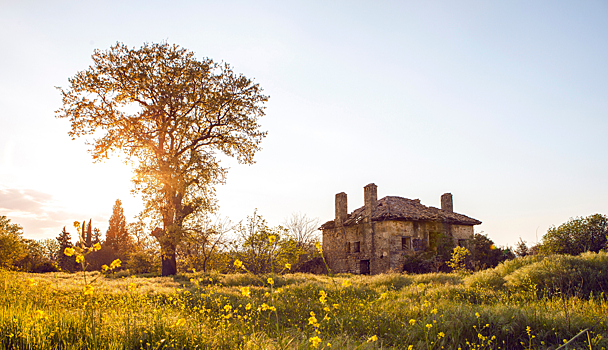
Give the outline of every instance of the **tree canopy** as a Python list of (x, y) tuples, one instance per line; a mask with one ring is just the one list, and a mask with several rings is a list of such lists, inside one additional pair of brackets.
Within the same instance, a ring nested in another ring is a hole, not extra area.
[(608, 224), (608, 217), (600, 214), (594, 214), (587, 217), (581, 217), (571, 218), (566, 222), (557, 227), (554, 226), (549, 228), (546, 234), (542, 237), (542, 241), (539, 247), (541, 253), (569, 254), (576, 255), (588, 251), (598, 252), (607, 246)]
[(21, 225), (16, 224), (12, 224), (6, 216), (0, 216), (0, 267), (6, 267), (10, 268), (14, 263), (25, 255), (25, 251), (23, 246), (22, 237), (23, 234)]
[(134, 189), (142, 195), (147, 213), (163, 226), (154, 232), (161, 246), (163, 275), (176, 274), (175, 248), (183, 236), (183, 224), (186, 218), (199, 212), (212, 210), (215, 206), (213, 186), (224, 181), (227, 169), (220, 166), (218, 155), (234, 157), (241, 163), (252, 164), (254, 156), (267, 132), (261, 131), (257, 120), (264, 115), (264, 104), (268, 99), (257, 84), (240, 74), (235, 74), (228, 63), (216, 63), (208, 57), (198, 61), (192, 52), (178, 46), (165, 43), (144, 44), (141, 48), (129, 48), (120, 42), (106, 51), (94, 50), (92, 65), (69, 79), (70, 87), (62, 90), (63, 107), (57, 111), (57, 117), (69, 119), (71, 126), (70, 137), (91, 137), (88, 141), (93, 158), (97, 161), (106, 158), (112, 152), (122, 153), (135, 167)]

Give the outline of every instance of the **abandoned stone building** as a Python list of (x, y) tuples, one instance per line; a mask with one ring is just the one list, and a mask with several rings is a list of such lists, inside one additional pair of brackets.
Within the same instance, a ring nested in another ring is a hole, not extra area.
[(482, 223), (478, 220), (453, 212), (452, 194), (448, 193), (441, 195), (441, 209), (422, 205), (419, 199), (414, 200), (395, 196), (387, 196), (377, 201), (377, 186), (373, 183), (364, 187), (364, 206), (348, 214), (346, 193), (337, 193), (335, 199), (335, 219), (324, 223), (321, 227), (323, 239), (323, 252), (328, 265), (334, 273), (377, 274), (392, 271), (402, 271), (405, 256), (429, 249), (436, 249), (437, 240), (439, 236), (451, 237), (454, 245), (469, 246), (474, 234), (474, 226)]

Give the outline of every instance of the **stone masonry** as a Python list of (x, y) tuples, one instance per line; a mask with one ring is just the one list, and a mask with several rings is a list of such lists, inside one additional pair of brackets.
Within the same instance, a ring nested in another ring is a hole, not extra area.
[(373, 183), (364, 187), (364, 206), (349, 214), (347, 207), (347, 194), (342, 192), (335, 195), (335, 219), (320, 226), (323, 233), (323, 250), (326, 261), (334, 273), (377, 274), (392, 271), (402, 271), (404, 260), (407, 255), (435, 248), (439, 235), (450, 236), (455, 244), (469, 246), (474, 234), (473, 226), (482, 223), (475, 219), (453, 212), (452, 194), (448, 193), (441, 195), (441, 209), (422, 205), (418, 199), (414, 200), (389, 195), (377, 201), (377, 186)]

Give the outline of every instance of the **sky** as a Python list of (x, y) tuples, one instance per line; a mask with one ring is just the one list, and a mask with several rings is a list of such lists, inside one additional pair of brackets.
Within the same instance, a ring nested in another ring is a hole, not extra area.
[(261, 125), (268, 133), (252, 166), (242, 165), (228, 158), (222, 162), (230, 168), (225, 185), (217, 187), (218, 214), (236, 223), (256, 211), (274, 226), (296, 212), (323, 222), (334, 219), (334, 194), (347, 192), (349, 212), (363, 205), (363, 186), (374, 182), (378, 187), (378, 198), (392, 195), (421, 200), (424, 205), (439, 207), (441, 193), (453, 193), (455, 211), (482, 221), (474, 230), (486, 234), (499, 245), (513, 245), (521, 238), (531, 244), (538, 242), (549, 227), (566, 222), (571, 217), (608, 213), (608, 136), (608, 3), (604, 1), (253, 1), (54, 1), (0, 0), (0, 189), (0, 214), (23, 226), (25, 238), (52, 238), (75, 221), (90, 220), (105, 233), (114, 202), (120, 198), (130, 223), (142, 208), (141, 199), (131, 193), (131, 169), (119, 156), (94, 164), (83, 139), (69, 138), (69, 121), (54, 117), (62, 102), (58, 87), (68, 88), (68, 78), (89, 67), (94, 49), (107, 50), (118, 41), (132, 47), (164, 41), (184, 47), (199, 57), (226, 62), (237, 72), (255, 80), (270, 97)]

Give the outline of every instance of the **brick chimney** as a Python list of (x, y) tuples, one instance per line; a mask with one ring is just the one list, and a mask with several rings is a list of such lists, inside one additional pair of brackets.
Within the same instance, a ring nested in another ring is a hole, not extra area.
[(377, 206), (377, 187), (373, 182), (364, 187), (364, 198), (365, 216), (371, 219), (372, 215), (375, 210)]
[(444, 193), (441, 197), (441, 209), (446, 210), (450, 212), (453, 212), (453, 203), (452, 194), (450, 193)]
[(347, 195), (344, 191), (335, 195), (335, 222), (337, 225), (341, 225), (343, 223), (347, 216)]

